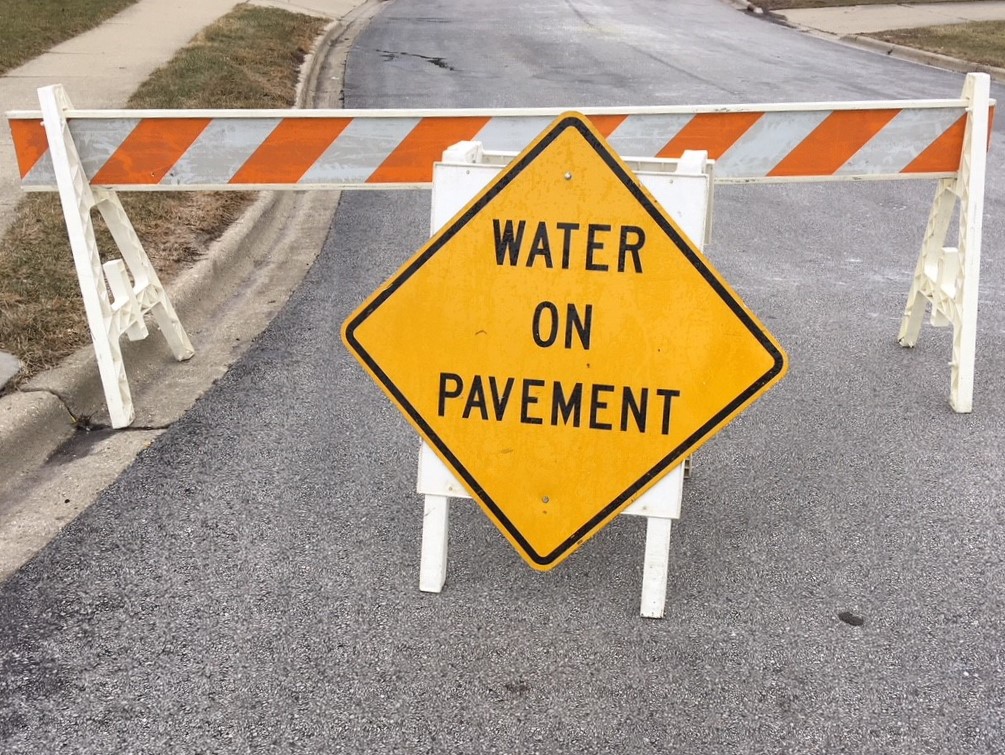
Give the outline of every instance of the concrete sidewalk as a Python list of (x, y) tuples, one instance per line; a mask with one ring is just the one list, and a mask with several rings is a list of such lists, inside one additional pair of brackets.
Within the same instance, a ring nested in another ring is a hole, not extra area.
[(973, 2), (952, 2), (916, 4), (865, 5), (825, 8), (780, 10), (773, 13), (796, 25), (840, 36), (878, 32), (893, 29), (910, 28), (978, 21), (1005, 20), (1005, 1), (986, 0)]

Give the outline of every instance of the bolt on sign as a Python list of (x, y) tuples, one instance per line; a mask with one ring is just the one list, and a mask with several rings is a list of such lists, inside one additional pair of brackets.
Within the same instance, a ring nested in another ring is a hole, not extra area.
[(352, 352), (530, 565), (542, 571), (554, 567), (781, 378), (787, 369), (784, 351), (716, 270), (657, 203), (584, 116), (570, 112), (560, 117), (345, 322), (342, 338)]

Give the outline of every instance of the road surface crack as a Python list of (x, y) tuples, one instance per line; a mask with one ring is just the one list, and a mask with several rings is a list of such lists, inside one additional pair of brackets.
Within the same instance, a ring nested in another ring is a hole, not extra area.
[(384, 57), (385, 62), (390, 62), (401, 57), (413, 57), (429, 63), (441, 69), (457, 73), (457, 69), (448, 64), (443, 57), (424, 56), (420, 54), (401, 51), (376, 50)]

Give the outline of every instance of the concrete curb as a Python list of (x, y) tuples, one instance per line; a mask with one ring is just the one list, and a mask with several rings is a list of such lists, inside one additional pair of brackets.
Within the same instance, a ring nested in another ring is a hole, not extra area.
[(18, 488), (24, 480), (36, 470), (41, 460), (45, 460), (57, 449), (74, 435), (75, 429), (72, 418), (61, 400), (49, 392), (24, 391), (7, 395), (0, 399), (0, 489), (0, 493)]
[[(81, 428), (108, 423), (103, 392), (92, 347), (88, 344), (53, 368), (27, 382), (20, 390), (0, 397), (0, 500), (33, 474)], [(200, 326), (219, 304), (221, 299), (239, 287), (242, 281), (265, 263), (268, 257), (282, 256), (277, 245), (249, 243), (258, 239), (287, 240), (283, 220), (298, 211), (296, 205), (310, 204), (310, 195), (268, 191), (258, 198), (245, 212), (207, 251), (206, 256), (167, 285), (175, 308), (189, 331)], [(339, 39), (362, 13), (380, 0), (367, 0), (350, 13), (328, 25), (305, 58), (296, 92), (296, 107), (314, 103), (325, 56), (320, 53)], [(133, 343), (122, 340), (123, 352), (129, 371), (134, 400), (142, 394), (144, 381), (166, 362), (174, 363), (161, 337), (155, 331), (147, 339)], [(137, 424), (141, 420), (143, 407), (137, 402)]]

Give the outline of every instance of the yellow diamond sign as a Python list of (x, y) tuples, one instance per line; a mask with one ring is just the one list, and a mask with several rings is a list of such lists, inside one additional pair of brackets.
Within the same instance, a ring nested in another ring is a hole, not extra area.
[(532, 567), (545, 571), (556, 565), (783, 376), (787, 362), (780, 346), (584, 117), (570, 112), (557, 120), (345, 322), (344, 342)]

